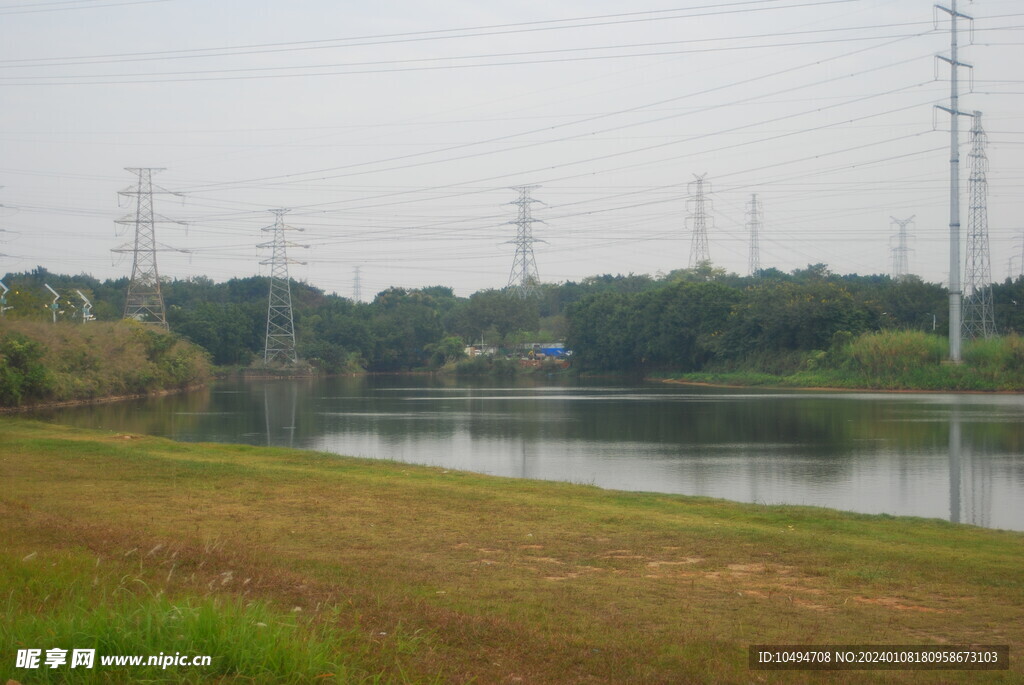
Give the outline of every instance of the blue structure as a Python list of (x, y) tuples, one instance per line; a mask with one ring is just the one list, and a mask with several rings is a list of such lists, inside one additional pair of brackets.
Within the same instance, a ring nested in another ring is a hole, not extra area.
[(572, 351), (567, 351), (563, 343), (540, 344), (538, 352), (548, 357), (562, 358), (570, 355)]

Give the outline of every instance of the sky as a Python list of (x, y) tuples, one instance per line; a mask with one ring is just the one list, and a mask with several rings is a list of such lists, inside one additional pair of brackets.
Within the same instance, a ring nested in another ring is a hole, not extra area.
[[(515, 253), (517, 186), (531, 185), (534, 249), (540, 280), (556, 283), (609, 273), (657, 274), (691, 266), (697, 178), (704, 180), (708, 253), (715, 266), (745, 275), (750, 258), (750, 202), (755, 194), (761, 207), (759, 264), (788, 271), (823, 262), (836, 273), (892, 273), (898, 220), (908, 219), (907, 268), (927, 281), (949, 284), (949, 120), (950, 68), (950, 21), (930, 0), (587, 0), (494, 2), (487, 0), (345, 2), (312, 0), (0, 0), (0, 275), (42, 266), (53, 272), (115, 278), (131, 273), (132, 230), (116, 220), (134, 217), (133, 196), (118, 195), (139, 180), (128, 168), (155, 168), (155, 211), (171, 222), (156, 224), (161, 277), (225, 279), (269, 274), (267, 242), (276, 209), (288, 209), (290, 276), (352, 298), (358, 269), (361, 300), (389, 287), (451, 286), (459, 296), (508, 284)], [(1018, 0), (959, 0), (957, 9), (975, 20), (960, 22), (961, 112), (981, 111), (987, 138), (988, 221), (994, 281), (1024, 269), (1024, 79), (1024, 8)], [(971, 116), (961, 116), (961, 219), (966, 239)]]

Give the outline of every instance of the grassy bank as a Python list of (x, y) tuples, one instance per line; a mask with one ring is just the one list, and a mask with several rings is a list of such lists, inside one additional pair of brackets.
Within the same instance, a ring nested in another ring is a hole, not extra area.
[(771, 364), (756, 363), (733, 365), (696, 373), (668, 374), (663, 377), (675, 380), (740, 386), (813, 387), (896, 390), (1024, 392), (1024, 339), (1015, 335), (965, 342), (962, 364), (948, 364), (948, 341), (943, 337), (912, 331), (883, 331), (849, 339), (840, 336), (830, 349), (787, 357), (789, 369), (766, 374), (762, 369)]
[[(822, 509), (744, 505), (706, 499), (609, 491), (569, 484), (506, 479), (284, 449), (177, 443), (149, 437), (95, 433), (0, 416), (0, 683), (9, 677), (24, 682), (259, 682), (700, 683), (821, 682), (821, 673), (748, 671), (748, 644), (1010, 644), (1013, 670), (981, 673), (950, 671), (831, 672), (829, 682), (1022, 682), (1024, 637), (1024, 534), (980, 529), (938, 521), (846, 514)], [(211, 654), (208, 667), (56, 669), (14, 669), (17, 648), (96, 648), (99, 654)]]
[(69, 402), (147, 394), (180, 389), (204, 383), (210, 376), (209, 356), (201, 349), (175, 335), (130, 321), (55, 324), (35, 321), (0, 320), (0, 407), (14, 407), (35, 404)]

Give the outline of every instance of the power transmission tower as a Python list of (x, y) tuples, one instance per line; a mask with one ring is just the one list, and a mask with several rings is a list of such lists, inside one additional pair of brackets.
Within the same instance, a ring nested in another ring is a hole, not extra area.
[(133, 253), (132, 272), (127, 291), (123, 318), (154, 324), (167, 330), (166, 312), (162, 294), (156, 256), (157, 246), (155, 235), (155, 223), (171, 221), (155, 214), (153, 208), (153, 194), (181, 195), (153, 185), (152, 174), (164, 170), (156, 168), (125, 168), (138, 176), (138, 184), (120, 192), (121, 196), (134, 197), (135, 213), (118, 220), (114, 223), (134, 227), (134, 242), (111, 251), (119, 253)]
[(949, 14), (951, 19), (951, 52), (949, 58), (939, 55), (939, 59), (949, 64), (951, 69), (950, 107), (937, 106), (951, 115), (950, 170), (950, 232), (949, 335), (949, 360), (957, 364), (961, 361), (962, 291), (960, 272), (959, 146), (959, 117), (969, 114), (959, 111), (959, 67), (973, 68), (968, 64), (958, 60), (958, 19), (962, 18), (972, 20), (972, 18), (957, 11), (957, 0), (950, 0), (951, 6), (947, 8), (936, 4), (936, 8)]
[(1019, 257), (1020, 261), (1020, 270), (1017, 276), (1024, 276), (1024, 233), (1018, 239), (1020, 243), (1020, 253)]
[[(1008, 258), (1007, 274), (1007, 278), (1012, 281), (1021, 276), (1024, 276), (1024, 234), (1017, 235), (1016, 242), (1020, 243), (1019, 254), (1015, 255), (1011, 254)], [(1019, 267), (1015, 270), (1013, 265), (1015, 261), (1019, 263)]]
[(296, 347), (288, 265), (292, 263), (305, 264), (288, 258), (287, 247), (309, 247), (286, 241), (285, 230), (303, 230), (289, 227), (284, 224), (283, 217), (288, 209), (271, 210), (275, 216), (275, 222), (272, 226), (264, 227), (262, 231), (272, 233), (272, 239), (257, 246), (263, 248), (272, 248), (272, 258), (259, 262), (271, 266), (264, 359), (266, 365), (280, 361), (286, 364), (296, 364), (298, 360)]
[(987, 209), (987, 175), (988, 163), (986, 149), (987, 137), (981, 125), (981, 112), (975, 111), (971, 134), (972, 145), (970, 155), (968, 234), (966, 249), (965, 282), (965, 294), (963, 306), (963, 336), (973, 339), (991, 337), (996, 334), (993, 302), (990, 247), (989, 243)]
[(688, 190), (691, 197), (688, 200), (689, 215), (688, 219), (692, 232), (689, 268), (695, 268), (706, 262), (710, 262), (707, 231), (709, 222), (708, 212), (711, 208), (711, 201), (705, 198), (705, 188), (710, 185), (705, 180), (706, 174), (698, 176), (694, 175), (696, 180), (688, 183)]
[(750, 239), (748, 262), (748, 275), (755, 276), (761, 268), (760, 264), (759, 249), (759, 236), (763, 220), (762, 205), (756, 193), (751, 195), (751, 199), (746, 206), (747, 223)]
[(357, 302), (361, 301), (361, 278), (360, 273), (361, 267), (356, 265), (353, 269), (353, 300)]
[(909, 273), (909, 265), (908, 254), (910, 250), (908, 247), (908, 238), (912, 237), (907, 231), (907, 226), (913, 223), (915, 216), (912, 216), (906, 219), (898, 219), (890, 216), (892, 224), (896, 224), (899, 228), (896, 236), (897, 242), (896, 247), (891, 248), (892, 266), (892, 277), (897, 280), (904, 279)]
[(517, 225), (517, 235), (515, 241), (508, 241), (516, 244), (516, 251), (508, 282), (506, 287), (521, 298), (526, 298), (536, 294), (539, 283), (539, 276), (532, 244), (545, 241), (533, 237), (532, 224), (541, 220), (531, 217), (531, 204), (540, 201), (530, 197), (531, 190), (541, 187), (536, 184), (512, 187), (520, 194), (518, 198), (510, 203), (518, 207), (517, 220), (508, 223)]

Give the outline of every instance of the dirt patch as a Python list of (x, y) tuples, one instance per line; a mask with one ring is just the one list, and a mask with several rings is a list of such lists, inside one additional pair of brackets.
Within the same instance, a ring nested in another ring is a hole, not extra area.
[(646, 559), (644, 555), (633, 554), (632, 550), (611, 550), (600, 555), (601, 558), (610, 559)]
[(684, 566), (699, 563), (704, 561), (704, 559), (699, 557), (687, 557), (682, 560), (676, 561), (663, 561), (657, 560), (646, 563), (649, 568), (658, 568), (664, 566)]
[(945, 610), (904, 603), (895, 598), (877, 598), (853, 597), (852, 600), (865, 604), (887, 607), (899, 611), (910, 611), (928, 613), (947, 613)]

